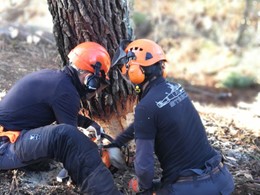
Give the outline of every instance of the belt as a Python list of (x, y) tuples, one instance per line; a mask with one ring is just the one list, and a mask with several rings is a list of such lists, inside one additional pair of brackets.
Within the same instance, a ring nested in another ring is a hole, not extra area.
[(221, 161), (218, 166), (217, 166), (208, 173), (204, 175), (200, 176), (195, 175), (193, 176), (181, 177), (180, 176), (176, 182), (177, 183), (182, 182), (193, 181), (198, 180), (196, 181), (201, 180), (207, 179), (211, 177), (211, 175), (213, 175), (219, 172), (220, 170), (224, 165)]

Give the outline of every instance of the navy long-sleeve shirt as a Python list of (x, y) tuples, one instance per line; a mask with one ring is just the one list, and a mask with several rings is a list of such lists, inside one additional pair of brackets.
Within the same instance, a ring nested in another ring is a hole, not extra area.
[[(60, 70), (53, 70), (45, 69), (27, 75), (21, 79), (14, 85), (0, 102), (0, 124), (9, 130), (16, 130), (31, 129), (51, 124), (54, 122), (69, 124), (74, 126), (78, 126), (78, 114), (80, 107), (80, 96), (71, 76)], [(89, 125), (92, 121), (87, 119), (86, 125)]]
[(162, 174), (162, 183), (172, 183), (177, 180), (180, 172), (186, 169), (193, 168), (201, 168), (207, 160), (217, 154), (215, 150), (210, 145), (206, 136), (206, 133), (198, 113), (183, 88), (178, 83), (171, 83), (160, 77), (151, 82), (144, 91), (141, 99), (135, 110), (135, 114), (134, 123), (130, 125), (127, 131), (117, 137), (116, 142), (121, 143), (129, 139), (134, 136), (136, 141), (136, 148), (135, 171), (138, 178), (140, 187), (144, 189), (148, 189), (152, 186), (152, 182), (154, 171), (154, 160), (152, 155), (155, 151), (163, 171)]

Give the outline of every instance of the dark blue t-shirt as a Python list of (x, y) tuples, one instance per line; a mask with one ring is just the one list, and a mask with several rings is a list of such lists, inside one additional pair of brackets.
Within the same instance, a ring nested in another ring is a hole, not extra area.
[(56, 121), (59, 123), (64, 123), (76, 126), (77, 124), (77, 117), (80, 106), (80, 97), (71, 79), (71, 77), (62, 71), (45, 69), (40, 71), (29, 74), (24, 77), (15, 84), (1, 101), (0, 104), (0, 124), (4, 126), (6, 129), (13, 130), (17, 130), (30, 129), (51, 124)]
[[(135, 112), (134, 126), (135, 134), (135, 139), (144, 140), (154, 140), (154, 150), (162, 167), (163, 182), (170, 183), (174, 182), (178, 176), (180, 171), (190, 168), (202, 168), (205, 162), (216, 154), (215, 150), (210, 145), (207, 138), (205, 130), (199, 115), (186, 93), (180, 84), (167, 82), (164, 78), (157, 78), (156, 80), (152, 81), (144, 92), (143, 96), (139, 103), (136, 107)], [(137, 148), (138, 152), (143, 148)], [(145, 150), (140, 152), (145, 154)], [(141, 159), (142, 161), (146, 161), (146, 159)], [(141, 154), (139, 158), (143, 158)]]

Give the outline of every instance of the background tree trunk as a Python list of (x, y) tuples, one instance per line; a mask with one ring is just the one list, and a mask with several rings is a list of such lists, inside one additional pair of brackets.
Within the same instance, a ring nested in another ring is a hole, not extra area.
[[(94, 1), (88, 0), (47, 0), (50, 12), (53, 19), (53, 31), (57, 46), (64, 66), (68, 64), (68, 52), (78, 44), (85, 41), (94, 41), (101, 44), (108, 50), (111, 57), (111, 59), (119, 43), (123, 39), (132, 39), (132, 29), (129, 20), (129, 9), (128, 1), (122, 0), (98, 0)], [(126, 82), (122, 78), (116, 69), (109, 74), (111, 85), (98, 94), (89, 101), (83, 102), (83, 106), (87, 109), (89, 116), (100, 124), (110, 135), (114, 136), (124, 129), (128, 123), (127, 121), (126, 114), (132, 112), (133, 107), (136, 102), (136, 97), (133, 88)]]
[(240, 28), (237, 40), (236, 39), (236, 43), (240, 46), (244, 46), (248, 44), (249, 43), (245, 43), (244, 38), (245, 33), (248, 27), (249, 15), (250, 12), (252, 7), (252, 1), (250, 0), (244, 0), (246, 1), (245, 6), (243, 17), (244, 21), (241, 25)]

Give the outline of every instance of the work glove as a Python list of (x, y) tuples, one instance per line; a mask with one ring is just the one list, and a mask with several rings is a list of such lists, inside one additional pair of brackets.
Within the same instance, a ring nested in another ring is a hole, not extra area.
[(136, 176), (134, 177), (130, 180), (128, 184), (128, 188), (133, 192), (139, 195), (151, 195), (157, 193), (155, 192), (161, 188), (161, 180), (159, 179), (153, 179), (152, 184), (152, 188), (144, 190), (145, 189), (141, 189), (138, 183), (137, 177)]
[(139, 186), (137, 177), (134, 177), (129, 181), (128, 186), (129, 190), (135, 193), (137, 193), (141, 192), (141, 188)]
[(95, 122), (93, 122), (88, 128), (84, 129), (83, 128), (83, 133), (87, 136), (92, 139), (93, 137), (93, 139), (95, 138), (100, 139), (101, 135), (101, 133), (104, 133), (104, 131), (102, 127)]
[(149, 189), (147, 190), (141, 189), (138, 183), (138, 180), (136, 176), (134, 177), (129, 181), (128, 185), (128, 189), (134, 193), (140, 195), (149, 195), (147, 194), (151, 195), (152, 193), (153, 192)]

